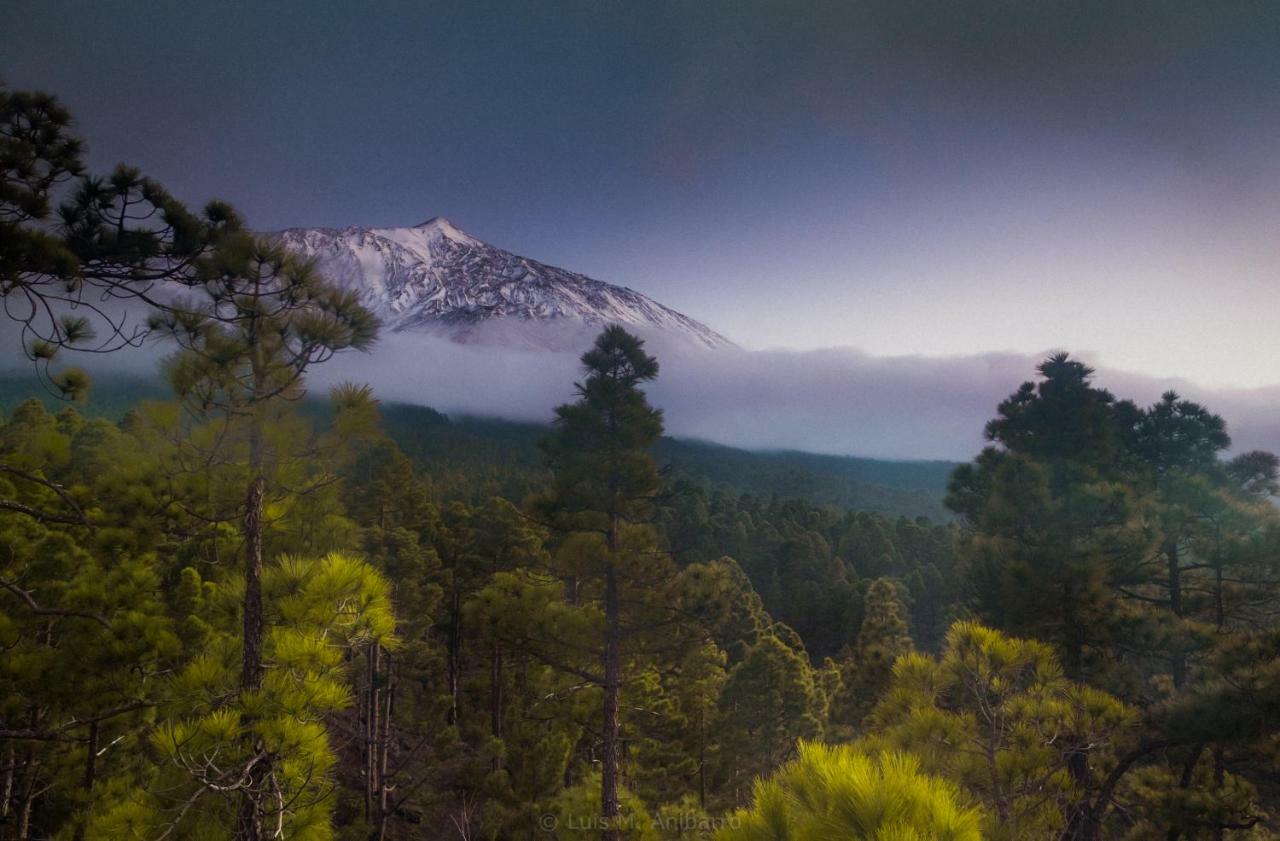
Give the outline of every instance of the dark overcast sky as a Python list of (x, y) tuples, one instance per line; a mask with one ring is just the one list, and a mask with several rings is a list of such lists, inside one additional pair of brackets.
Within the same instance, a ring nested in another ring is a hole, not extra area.
[(440, 214), (496, 245), (636, 288), (712, 324), (748, 347), (850, 345), (872, 353), (941, 355), (1061, 347), (1091, 352), (1111, 366), (1220, 384), (1280, 383), (1280, 259), (1280, 3), (873, 0), (866, 2), (549, 2), (193, 2), (5, 0), (0, 5), (0, 74), (11, 86), (48, 88), (71, 105), (99, 168), (124, 160), (138, 164), (190, 202), (225, 196), (263, 230), (296, 225), (409, 225)]

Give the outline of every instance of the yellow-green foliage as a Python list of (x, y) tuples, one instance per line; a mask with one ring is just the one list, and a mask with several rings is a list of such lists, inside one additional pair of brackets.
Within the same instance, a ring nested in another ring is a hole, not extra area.
[(877, 749), (907, 750), (920, 757), (924, 769), (956, 781), (987, 808), (986, 836), (993, 839), (1051, 838), (1063, 823), (1063, 810), (1082, 796), (1066, 768), (1071, 751), (1089, 750), (1097, 762), (1107, 758), (1115, 741), (1125, 736), (1134, 719), (1134, 712), (1109, 694), (1066, 680), (1050, 647), (1040, 642), (1013, 638), (972, 622), (958, 622), (949, 630), (941, 657), (910, 653), (896, 661), (888, 691), (870, 717), (875, 733), (866, 743)]
[(374, 644), (394, 646), (394, 621), (387, 582), (376, 571), (358, 559), (332, 554), (318, 560), (285, 557), (266, 571), (264, 591), (269, 626), (264, 653), (267, 670), (261, 689), (245, 692), (239, 689), (240, 653), (237, 605), (244, 585), (239, 579), (211, 589), (207, 610), (210, 629), (202, 652), (169, 682), (166, 719), (152, 738), (157, 760), (154, 778), (93, 823), (91, 839), (151, 839), (170, 829), (170, 837), (189, 839), (227, 839), (246, 769), (256, 756), (269, 755), (271, 800), (267, 807), (270, 824), (292, 839), (330, 839), (333, 785), (328, 776), (334, 762), (324, 718), (351, 703), (344, 662), (348, 650)]
[(921, 773), (917, 758), (899, 753), (864, 753), (852, 746), (835, 746), (801, 742), (798, 757), (755, 785), (752, 805), (729, 816), (715, 841), (948, 841), (980, 841), (981, 813), (963, 804), (960, 792), (953, 783)]

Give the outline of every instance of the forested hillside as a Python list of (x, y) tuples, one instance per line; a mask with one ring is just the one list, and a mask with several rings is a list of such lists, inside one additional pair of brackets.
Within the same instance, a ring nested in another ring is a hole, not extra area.
[[(0, 91), (2, 169), (0, 271), (8, 300), (34, 302), (25, 321), (32, 377), (60, 401), (25, 400), (4, 413), (0, 430), (0, 840), (159, 841), (166, 839), (774, 839), (1062, 839), (1265, 839), (1280, 833), (1275, 769), (1280, 740), (1280, 535), (1278, 459), (1268, 452), (1233, 453), (1225, 420), (1172, 392), (1145, 408), (1095, 386), (1092, 370), (1063, 353), (1048, 359), (992, 411), (985, 450), (950, 475), (947, 523), (853, 509), (856, 494), (928, 493), (938, 465), (880, 465), (785, 454), (761, 456), (663, 439), (663, 415), (645, 391), (663, 370), (639, 338), (611, 325), (585, 350), (573, 396), (543, 428), (486, 421), (452, 422), (429, 410), (383, 405), (359, 383), (333, 388), (325, 403), (307, 401), (307, 377), (337, 354), (370, 348), (379, 328), (371, 314), (307, 263), (248, 232), (228, 205), (193, 213), (133, 170), (86, 181), (65, 112), (48, 96)], [(109, 398), (105, 415), (79, 411), (95, 384), (67, 362), (84, 343), (102, 353), (143, 339), (165, 354), (160, 387)], [(140, 334), (92, 308), (104, 296), (130, 296), (154, 309)], [(49, 193), (74, 183), (55, 224)], [(157, 283), (185, 294), (157, 300)]]

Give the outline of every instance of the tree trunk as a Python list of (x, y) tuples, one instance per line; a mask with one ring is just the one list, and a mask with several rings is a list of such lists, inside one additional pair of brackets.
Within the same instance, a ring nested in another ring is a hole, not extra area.
[[(1189, 788), (1193, 780), (1195, 768), (1205, 748), (1204, 742), (1194, 746), (1184, 764), (1178, 787), (1184, 791)], [(1168, 831), (1166, 835), (1166, 841), (1178, 841), (1182, 834), (1183, 828), (1175, 823)]]
[(605, 640), (603, 669), (604, 675), (602, 721), (601, 792), (602, 837), (606, 841), (616, 841), (620, 836), (618, 822), (620, 811), (619, 788), (620, 762), (619, 750), (620, 730), (619, 698), (621, 685), (620, 618), (620, 596), (615, 554), (618, 546), (619, 518), (611, 514), (607, 540), (608, 558), (605, 567)]
[[(1184, 614), (1181, 583), (1179, 549), (1177, 540), (1169, 540), (1165, 547), (1167, 563), (1170, 607), (1175, 616), (1182, 618)], [(1180, 647), (1173, 652), (1171, 660), (1171, 674), (1175, 688), (1182, 689), (1186, 681), (1186, 656)]]
[(1081, 793), (1080, 799), (1072, 808), (1067, 817), (1067, 825), (1061, 837), (1063, 841), (1097, 841), (1100, 837), (1101, 824), (1098, 813), (1106, 804), (1096, 808), (1092, 800), (1092, 775), (1087, 750), (1076, 750), (1068, 759), (1067, 767), (1069, 774)]
[(621, 680), (620, 647), (620, 611), (617, 574), (614, 564), (611, 559), (606, 566), (604, 680), (602, 750), (602, 806), (603, 840), (614, 841), (619, 837), (618, 818), (620, 813), (619, 792), (619, 736), (620, 732), (619, 699)]
[(698, 764), (699, 786), (699, 807), (705, 810), (706, 806), (706, 763), (705, 748), (706, 744), (705, 723), (705, 707), (699, 706), (699, 757)]
[[(30, 837), (32, 815), (36, 796), (35, 790), (39, 767), (35, 752), (31, 746), (23, 752), (22, 763), (23, 772), (20, 779), (20, 791), (15, 802), (16, 806), (16, 838), (20, 841), (27, 841)], [(34, 731), (40, 728), (44, 712), (37, 706), (31, 706), (29, 715), (30, 727)]]
[[(31, 837), (31, 824), (35, 801), (37, 796), (36, 783), (40, 763), (33, 761), (33, 754), (28, 751), (24, 762), (23, 789), (21, 794), (17, 812), (17, 841), (28, 841)], [(33, 717), (33, 721), (38, 721), (38, 717)]]
[(30, 828), (32, 813), (34, 802), (34, 798), (29, 793), (24, 796), (18, 811), (17, 836), (18, 841), (27, 841), (30, 837)]
[[(1225, 782), (1225, 753), (1222, 745), (1218, 744), (1213, 747), (1213, 777), (1216, 792), (1220, 792)], [(1213, 837), (1214, 841), (1223, 841), (1224, 835), (1224, 828), (1220, 825), (1214, 828)]]
[(388, 782), (391, 716), (393, 712), (393, 665), (390, 652), (385, 652), (383, 656), (385, 664), (382, 691), (384, 708), (381, 716), (382, 726), (382, 734), (378, 741), (379, 763), (378, 777), (379, 783), (377, 806), (377, 841), (385, 841), (389, 817), (389, 793), (390, 787)]
[(1115, 791), (1125, 775), (1138, 761), (1155, 752), (1184, 744), (1176, 740), (1157, 740), (1143, 743), (1133, 750), (1117, 759), (1115, 766), (1097, 788), (1097, 795), (1091, 794), (1094, 782), (1087, 749), (1078, 749), (1068, 757), (1067, 769), (1073, 781), (1082, 793), (1081, 799), (1070, 808), (1066, 814), (1067, 826), (1059, 837), (1060, 841), (1097, 841), (1101, 838), (1103, 821), (1111, 807)]
[[(498, 643), (494, 643), (491, 650), (491, 682), (490, 703), (491, 733), (495, 740), (499, 740), (503, 738), (502, 717), (503, 710), (502, 655), (502, 649)], [(496, 754), (492, 761), (492, 770), (496, 771), (500, 769), (502, 764), (501, 757)]]
[(264, 624), (262, 587), (263, 549), (262, 521), (265, 490), (265, 479), (259, 474), (251, 480), (246, 498), (246, 511), (244, 519), (245, 557), (244, 569), (245, 581), (241, 688), (247, 691), (260, 688), (262, 683)]
[[(96, 770), (96, 762), (99, 740), (99, 723), (95, 721), (89, 724), (84, 773), (82, 780), (82, 787), (87, 795), (91, 794), (95, 784)], [(81, 815), (82, 819), (77, 824), (73, 834), (74, 841), (83, 841), (85, 834), (87, 815)]]
[(6, 822), (10, 813), (16, 770), (17, 759), (14, 745), (11, 741), (8, 746), (4, 769), (3, 782), (0, 786), (0, 822)]
[[(1001, 782), (1000, 771), (997, 753), (997, 736), (986, 739), (985, 750), (985, 756), (991, 781), (991, 790), (997, 817), (1002, 825), (1009, 821), (1009, 804), (1004, 794)], [(1002, 720), (995, 723), (1002, 726)]]
[(448, 667), (448, 678), (450, 694), (450, 704), (447, 721), (451, 725), (457, 724), (459, 719), (460, 677), (460, 656), (462, 632), (461, 601), (461, 588), (457, 580), (459, 573), (455, 566), (452, 591), (447, 645)]
[[(265, 500), (264, 447), (260, 418), (254, 417), (251, 422), (249, 446), (250, 480), (246, 495), (243, 528), (245, 547), (244, 566), (245, 588), (243, 611), (243, 642), (241, 684), (242, 693), (261, 688), (263, 674), (264, 613), (262, 589), (263, 555), (263, 517)], [(262, 841), (265, 837), (263, 815), (259, 800), (271, 770), (265, 759), (256, 762), (246, 780), (246, 788), (241, 792), (235, 836), (238, 841)], [(251, 747), (255, 755), (264, 750), (261, 741), (255, 737)]]
[(82, 783), (83, 789), (87, 792), (92, 791), (95, 783), (96, 769), (96, 762), (99, 740), (99, 723), (95, 721), (89, 725), (85, 767)]
[(364, 714), (364, 765), (365, 787), (365, 817), (372, 822), (377, 821), (377, 808), (380, 786), (379, 774), (378, 741), (380, 737), (379, 648), (376, 644), (366, 650), (367, 670), (366, 678), (368, 686)]

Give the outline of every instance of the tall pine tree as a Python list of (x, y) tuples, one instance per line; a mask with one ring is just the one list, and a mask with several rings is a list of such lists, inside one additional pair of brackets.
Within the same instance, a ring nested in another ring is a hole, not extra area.
[(621, 721), (620, 701), (628, 658), (636, 655), (647, 631), (673, 621), (671, 605), (652, 595), (673, 578), (673, 564), (657, 550), (656, 539), (647, 525), (654, 517), (654, 503), (663, 483), (650, 449), (662, 434), (662, 413), (649, 404), (640, 386), (658, 376), (658, 362), (644, 351), (643, 341), (615, 325), (605, 329), (582, 359), (585, 377), (576, 387), (579, 400), (557, 407), (553, 432), (542, 444), (553, 472), (552, 489), (538, 507), (550, 526), (573, 537), (560, 555), (570, 559), (571, 601), (598, 606), (601, 631), (598, 666), (588, 672), (602, 691), (600, 744), (601, 814), (605, 839), (616, 839), (620, 805)]

